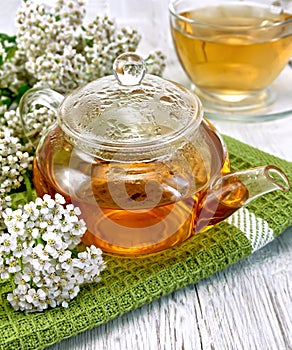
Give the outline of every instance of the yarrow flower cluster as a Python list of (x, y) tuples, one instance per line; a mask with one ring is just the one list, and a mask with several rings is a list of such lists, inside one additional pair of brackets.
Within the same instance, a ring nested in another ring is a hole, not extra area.
[[(114, 22), (106, 16), (98, 16), (90, 23), (84, 23), (85, 9), (83, 0), (74, 0), (70, 1), (58, 0), (55, 7), (50, 7), (31, 1), (26, 1), (18, 11), (16, 18), (17, 33), (16, 38), (17, 49), (12, 58), (7, 60), (2, 53), (3, 68), (0, 74), (0, 87), (7, 87), (16, 93), (21, 86), (25, 84), (44, 87), (50, 87), (60, 92), (66, 93), (79, 86), (98, 78), (112, 73), (112, 65), (115, 58), (121, 53), (136, 50), (142, 36), (134, 29), (124, 27), (119, 29)], [(164, 55), (158, 51), (149, 54), (149, 73), (162, 74), (164, 67)], [(5, 50), (0, 47), (0, 54)], [(154, 66), (152, 60), (157, 61)]]
[[(42, 106), (27, 113), (25, 123), (25, 137), (37, 144), (40, 138), (47, 130), (52, 124), (56, 122), (56, 116), (54, 112), (46, 107)], [(4, 127), (5, 128), (10, 130), (12, 135), (19, 138), (24, 138), (24, 130), (19, 113), (19, 109), (14, 110), (12, 109), (5, 112), (3, 116), (2, 123), (3, 123), (0, 129)], [(25, 149), (31, 150), (31, 145), (25, 142)]]
[(86, 251), (80, 251), (76, 249), (86, 229), (85, 221), (79, 219), (80, 209), (70, 204), (65, 205), (65, 199), (57, 193), (54, 200), (48, 194), (14, 210), (6, 208), (2, 214), (4, 223), (8, 230), (0, 235), (0, 278), (6, 279), (13, 275), (16, 287), (13, 292), (8, 294), (7, 299), (15, 310), (24, 310), (32, 312), (45, 310), (49, 307), (63, 306), (67, 307), (69, 301), (77, 295), (82, 284), (93, 282), (98, 282), (100, 273), (105, 267), (100, 249), (94, 246), (86, 247)]
[(31, 166), (32, 157), (25, 151), (25, 147), (21, 143), (19, 138), (12, 136), (11, 130), (7, 128), (3, 128), (3, 130), (0, 129), (0, 161), (1, 165), (0, 170), (0, 198), (7, 193), (8, 193), (13, 189), (19, 188), (23, 180), (23, 176), (26, 172)]

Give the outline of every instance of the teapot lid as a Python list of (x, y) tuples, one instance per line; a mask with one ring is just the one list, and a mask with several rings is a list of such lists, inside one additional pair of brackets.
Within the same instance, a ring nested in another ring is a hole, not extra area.
[(195, 95), (180, 85), (150, 74), (146, 74), (146, 65), (142, 58), (134, 53), (124, 53), (117, 58), (113, 65), (114, 75), (101, 78), (75, 90), (62, 101), (59, 110), (59, 125), (67, 135), (86, 143), (88, 146), (97, 148), (101, 146), (134, 147), (149, 145), (154, 146), (175, 139), (185, 133), (189, 128), (193, 130), (200, 124), (202, 116), (202, 110), (200, 101)]

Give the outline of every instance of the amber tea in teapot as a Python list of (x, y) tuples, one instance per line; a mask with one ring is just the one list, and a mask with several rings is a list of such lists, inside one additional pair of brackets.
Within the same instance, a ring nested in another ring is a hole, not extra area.
[[(83, 239), (84, 243), (97, 245), (106, 251), (115, 251), (120, 254), (127, 253), (139, 254), (161, 250), (185, 240), (191, 236), (195, 223), (195, 214), (200, 210), (199, 203), (201, 193), (179, 200), (181, 194), (176, 191), (186, 191), (186, 188), (191, 187), (192, 178), (180, 176), (175, 180), (183, 182), (181, 184), (173, 183), (172, 168), (160, 162), (144, 163), (131, 163), (118, 167), (109, 161), (98, 159), (85, 159), (76, 152), (72, 153), (72, 147), (65, 139), (59, 127), (51, 131), (50, 135), (46, 139), (38, 156), (38, 162), (34, 161), (34, 181), (36, 189), (39, 194), (52, 193), (61, 193), (68, 202), (72, 202), (81, 209), (88, 228), (91, 233), (87, 232)], [(220, 207), (221, 214), (218, 209), (217, 216), (222, 219), (240, 207), (243, 196), (240, 190), (247, 191), (243, 184), (237, 195), (233, 193), (232, 202), (229, 206)], [(193, 173), (197, 178), (197, 182), (205, 183), (207, 175), (205, 169), (204, 161), (199, 156), (195, 159), (197, 170)], [(117, 174), (126, 173), (129, 178), (122, 183), (107, 175), (112, 171), (117, 171)], [(219, 159), (218, 167), (228, 169), (228, 161), (223, 151)], [(58, 149), (52, 148), (51, 140), (57, 138), (62, 142)], [(220, 142), (215, 132), (208, 130), (214, 144)], [(70, 175), (70, 186), (66, 181), (66, 175), (72, 171), (72, 162), (74, 162), (74, 173)], [(41, 168), (47, 165), (46, 177), (42, 175)], [(139, 178), (135, 179), (135, 173), (139, 173)], [(209, 220), (208, 215), (204, 220)], [(168, 185), (162, 185), (162, 181)], [(214, 222), (208, 222), (208, 226)]]
[[(94, 244), (107, 253), (128, 256), (137, 256), (155, 253), (175, 245), (223, 220), (244, 204), (262, 194), (277, 189), (288, 190), (288, 179), (278, 168), (266, 166), (230, 174), (228, 154), (222, 138), (204, 117), (201, 105), (197, 97), (179, 85), (150, 75), (145, 76), (145, 65), (141, 58), (134, 54), (125, 54), (117, 59), (114, 66), (115, 76), (102, 78), (74, 91), (64, 99), (57, 95), (62, 102), (56, 111), (58, 115), (58, 123), (51, 127), (39, 143), (34, 160), (33, 174), (35, 187), (38, 195), (61, 193), (66, 199), (79, 207), (88, 229), (82, 240), (87, 245)], [(30, 104), (50, 98), (57, 106), (56, 95), (50, 90), (38, 90), (26, 93), (21, 103), (21, 113), (24, 119)]]

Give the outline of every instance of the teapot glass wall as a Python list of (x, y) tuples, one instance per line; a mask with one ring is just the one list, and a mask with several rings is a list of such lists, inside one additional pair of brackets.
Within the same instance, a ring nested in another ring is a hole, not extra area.
[[(33, 104), (47, 105), (58, 114), (58, 121), (41, 140), (36, 151), (33, 170), (34, 182), (38, 195), (61, 193), (67, 201), (79, 206), (88, 229), (83, 238), (83, 243), (96, 245), (108, 253), (130, 256), (151, 254), (175, 245), (223, 220), (243, 205), (262, 194), (278, 189), (287, 191), (290, 187), (287, 178), (278, 168), (266, 166), (230, 174), (228, 153), (222, 139), (211, 124), (203, 117), (202, 107), (197, 97), (180, 86), (157, 77), (146, 75), (144, 79), (144, 64), (136, 54), (127, 54), (115, 62), (115, 73), (119, 82), (113, 76), (103, 78), (77, 90), (65, 98), (48, 89), (29, 91), (20, 102), (20, 111), (25, 123), (25, 116)], [(125, 79), (128, 74), (133, 74), (133, 80)]]

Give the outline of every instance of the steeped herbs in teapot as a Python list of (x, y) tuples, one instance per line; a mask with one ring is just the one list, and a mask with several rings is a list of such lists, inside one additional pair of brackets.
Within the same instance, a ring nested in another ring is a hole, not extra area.
[(20, 104), (20, 111), (25, 124), (26, 114), (34, 104), (46, 105), (57, 113), (57, 123), (50, 128), (40, 142), (36, 151), (33, 170), (34, 182), (38, 195), (61, 193), (67, 201), (79, 206), (88, 229), (83, 238), (85, 244), (94, 244), (110, 254), (133, 256), (155, 253), (175, 245), (223, 220), (243, 205), (262, 194), (279, 189), (287, 191), (290, 187), (287, 178), (277, 167), (265, 166), (230, 174), (228, 154), (222, 139), (210, 122), (204, 119), (201, 103), (195, 95), (179, 85), (145, 73), (145, 64), (137, 54), (127, 53), (118, 57), (114, 64), (114, 75), (102, 78), (74, 91), (65, 98), (52, 90), (30, 90), (23, 98)]

